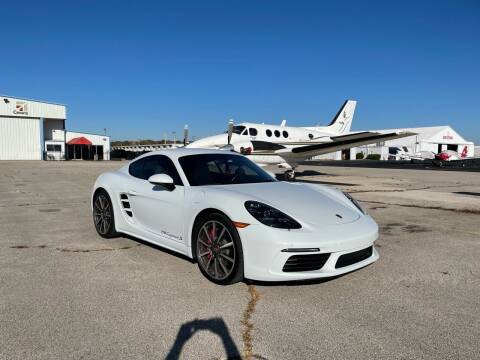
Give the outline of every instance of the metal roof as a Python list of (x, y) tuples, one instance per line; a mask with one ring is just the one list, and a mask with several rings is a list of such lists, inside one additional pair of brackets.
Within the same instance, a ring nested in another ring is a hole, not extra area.
[(48, 104), (54, 105), (65, 106), (65, 107), (67, 106), (66, 104), (58, 103), (47, 101), (33, 99), (20, 97), (3, 94), (0, 94), (0, 98), (5, 98), (19, 100), (30, 101)]

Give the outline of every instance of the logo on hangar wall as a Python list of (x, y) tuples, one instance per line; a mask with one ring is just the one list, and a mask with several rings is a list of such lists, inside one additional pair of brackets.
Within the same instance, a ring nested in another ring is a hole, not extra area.
[(15, 108), (16, 109), (12, 112), (15, 114), (27, 115), (28, 113), (28, 105), (26, 102), (22, 101), (16, 101)]

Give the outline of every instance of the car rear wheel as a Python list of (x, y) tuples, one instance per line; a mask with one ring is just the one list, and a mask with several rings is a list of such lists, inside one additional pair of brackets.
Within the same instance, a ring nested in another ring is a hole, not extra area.
[(114, 214), (112, 203), (110, 198), (108, 194), (105, 190), (99, 190), (95, 195), (93, 201), (93, 219), (96, 230), (98, 234), (104, 238), (111, 238), (117, 236), (115, 229)]
[(218, 213), (214, 213), (204, 216), (198, 220), (194, 228), (194, 236), (197, 262), (200, 270), (206, 278), (215, 283), (223, 285), (232, 284), (242, 280), (243, 278), (243, 254), (240, 239), (237, 231), (233, 224), (225, 215)]

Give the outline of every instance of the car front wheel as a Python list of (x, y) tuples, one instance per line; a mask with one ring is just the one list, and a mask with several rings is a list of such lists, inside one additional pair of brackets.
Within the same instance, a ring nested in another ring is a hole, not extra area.
[(199, 268), (203, 275), (212, 282), (223, 285), (232, 284), (242, 280), (243, 278), (243, 254), (239, 235), (233, 224), (225, 215), (218, 213), (211, 213), (198, 220), (194, 228), (194, 233), (196, 256)]
[(98, 234), (104, 238), (111, 238), (116, 236), (117, 234), (115, 230), (114, 215), (113, 207), (109, 196), (107, 192), (103, 189), (96, 192), (93, 201), (93, 219), (96, 230)]

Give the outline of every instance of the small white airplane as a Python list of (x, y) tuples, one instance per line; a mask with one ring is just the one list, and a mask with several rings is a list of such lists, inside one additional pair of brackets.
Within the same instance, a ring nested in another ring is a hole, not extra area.
[(468, 147), (464, 146), (461, 153), (453, 150), (444, 150), (438, 153), (431, 152), (427, 151), (424, 151), (420, 154), (410, 155), (408, 159), (415, 160), (422, 160), (420, 161), (428, 160), (432, 160), (435, 165), (442, 166), (445, 162), (466, 160), (470, 159), (474, 159), (474, 157), (468, 157)]
[(232, 119), (228, 122), (228, 132), (197, 140), (185, 146), (193, 148), (226, 149), (236, 151), (246, 155), (260, 166), (277, 165), (287, 169), (285, 176), (287, 180), (293, 180), (295, 176), (295, 168), (303, 161), (315, 156), (349, 148), (414, 135), (414, 133), (406, 132), (395, 132), (383, 134), (375, 132), (350, 132), (351, 126), (356, 105), (356, 101), (347, 99), (328, 126), (302, 127), (294, 127), (286, 126), (286, 119), (279, 125), (271, 125), (255, 123), (241, 123), (235, 126)]

